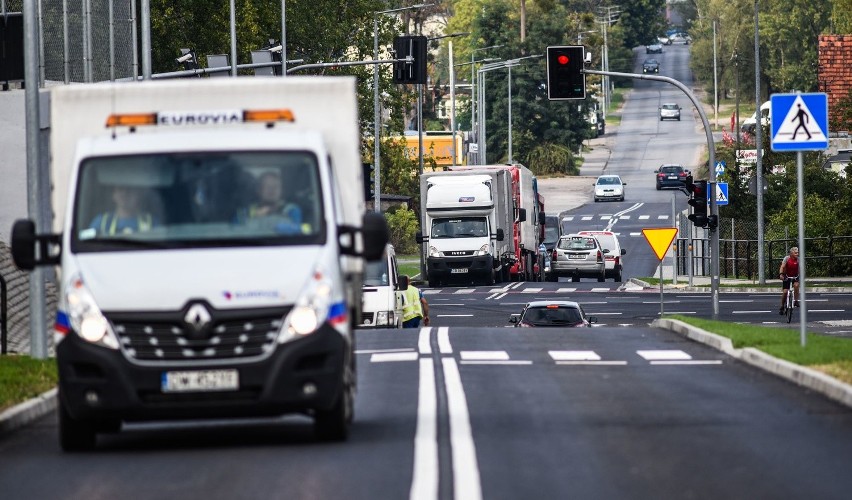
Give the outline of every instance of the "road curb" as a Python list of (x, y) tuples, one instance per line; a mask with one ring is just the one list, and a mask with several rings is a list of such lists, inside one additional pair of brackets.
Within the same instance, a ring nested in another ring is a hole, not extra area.
[(25, 402), (12, 407), (0, 413), (0, 435), (3, 435), (33, 422), (54, 411), (57, 405), (57, 389), (55, 388)]
[(715, 348), (737, 359), (784, 379), (822, 394), (848, 407), (852, 407), (852, 386), (818, 371), (777, 358), (755, 348), (735, 349), (730, 339), (707, 331), (678, 320), (662, 318), (652, 322), (652, 326), (669, 330), (701, 343)]

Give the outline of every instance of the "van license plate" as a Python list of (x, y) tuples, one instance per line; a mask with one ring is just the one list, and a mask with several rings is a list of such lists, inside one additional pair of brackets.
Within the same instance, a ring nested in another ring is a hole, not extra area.
[(225, 391), (237, 390), (239, 387), (239, 375), (236, 369), (228, 370), (214, 370), (182, 371), (164, 372), (161, 377), (161, 389), (163, 393), (184, 392), (202, 392)]
[(454, 268), (450, 270), (451, 274), (455, 274), (468, 273), (468, 269), (466, 268)]

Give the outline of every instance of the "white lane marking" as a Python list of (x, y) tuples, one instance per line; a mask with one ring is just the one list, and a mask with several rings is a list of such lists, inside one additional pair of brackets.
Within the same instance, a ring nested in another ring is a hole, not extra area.
[(629, 215), (623, 215), (618, 217), (620, 218), (618, 219), (625, 220), (630, 220), (631, 216)]
[(641, 215), (637, 218), (640, 220), (646, 220), (650, 218), (650, 216), (646, 215)]
[(425, 327), (421, 328), (418, 342), (418, 349), (419, 353), (427, 355), (432, 353), (430, 341), (430, 337), (431, 327)]
[(620, 312), (597, 312), (593, 313), (588, 315), (600, 316), (617, 315), (621, 315), (624, 313)]
[(522, 293), (538, 293), (542, 291), (544, 289), (542, 288), (527, 288), (523, 290)]
[(410, 361), (416, 361), (419, 357), (419, 353), (415, 352), (397, 352), (395, 353), (375, 353), (371, 355), (370, 362), (374, 363), (385, 362)]
[(435, 316), (438, 317), (471, 317), (474, 315), (472, 314), (439, 314)]
[(640, 236), (642, 234), (638, 232), (632, 232), (628, 234), (632, 237)]
[(548, 351), (548, 353), (554, 361), (588, 361), (592, 360), (596, 361), (600, 361), (601, 357), (593, 351)]
[[(681, 301), (679, 300), (672, 300), (668, 301), (663, 302), (666, 304), (670, 304), (681, 303)], [(641, 303), (646, 304), (659, 304), (659, 301), (644, 301)]]
[(486, 297), (485, 300), (489, 300), (494, 298), (500, 294), (496, 293), (492, 293), (492, 294)]
[(516, 289), (524, 285), (526, 283), (521, 281), (522, 282), (518, 282), (515, 284), (510, 286), (509, 289)]
[(594, 292), (602, 292), (609, 291), (612, 289), (609, 287), (594, 287), (589, 291)]
[(748, 300), (743, 299), (739, 300), (721, 300), (718, 302), (723, 303), (750, 303), (755, 301), (753, 300)]
[(840, 312), (844, 312), (844, 310), (828, 309), (821, 309), (823, 310), (817, 309), (807, 309), (808, 314), (809, 313), (817, 313)]
[(440, 289), (424, 289), (423, 292), (424, 295), (429, 295), (442, 293)]
[(773, 312), (770, 310), (743, 310), (739, 311), (731, 311), (732, 314), (744, 314), (763, 313), (768, 313)]
[(554, 364), (561, 365), (590, 366), (597, 365), (604, 366), (624, 366), (628, 364), (627, 361), (555, 361), (557, 362)]
[(454, 490), (454, 499), (481, 500), (482, 496), (480, 477), (475, 446), (472, 435), (468, 408), (457, 364), (454, 358), (446, 357), (442, 359), (448, 406), (452, 455)]
[(592, 216), (584, 216), (580, 218), (582, 219), (580, 220), (584, 221), (588, 221), (592, 220)]
[(575, 287), (569, 287), (565, 288), (558, 288), (556, 291), (556, 293), (568, 293), (577, 291), (577, 288)]
[(503, 298), (509, 294), (507, 293), (503, 293), (499, 295), (495, 297), (494, 296), (494, 300), (498, 300)]
[(504, 361), (510, 359), (508, 353), (505, 351), (461, 351), (460, 354), (462, 360), (477, 361)]
[(414, 441), (414, 460), (413, 475), (409, 498), (413, 500), (433, 500), (438, 498), (439, 468), (437, 433), (437, 397), (433, 361), (429, 359), (420, 359), (418, 407), (416, 430)]
[(612, 218), (612, 216), (610, 215), (602, 215), (601, 218), (601, 220), (611, 220)]
[(657, 218), (659, 220), (666, 220), (670, 217), (667, 215), (658, 215)]
[(412, 348), (396, 348), (394, 349), (382, 349), (360, 350), (356, 350), (354, 354), (369, 354), (379, 353), (402, 352), (410, 352), (415, 350)]
[(574, 216), (567, 216), (562, 218), (563, 221), (572, 221), (574, 220)]
[(721, 365), (723, 362), (720, 360), (684, 360), (682, 361), (651, 361), (650, 364), (653, 365)]
[(480, 361), (474, 360), (467, 361), (462, 359), (459, 364), (466, 365), (531, 365), (533, 361), (525, 360), (502, 360), (504, 361), (497, 360), (493, 361), (487, 360)]
[(459, 289), (454, 292), (456, 294), (468, 294), (472, 293), (476, 291), (475, 289)]
[(440, 354), (451, 354), (453, 350), (449, 340), (448, 332), (449, 328), (447, 327), (439, 327), (437, 331), (437, 337)]
[(669, 361), (676, 360), (690, 360), (693, 358), (688, 354), (681, 350), (640, 350), (636, 351), (638, 355), (649, 361), (654, 361), (665, 360)]

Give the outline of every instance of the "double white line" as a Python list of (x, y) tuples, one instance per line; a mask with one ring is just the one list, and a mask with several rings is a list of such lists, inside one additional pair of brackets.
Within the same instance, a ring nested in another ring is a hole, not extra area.
[[(453, 351), (449, 339), (447, 327), (438, 327), (437, 339), (446, 394), (452, 463), (454, 498), (461, 500), (480, 500), (482, 496), (480, 479), (475, 447), (472, 435), (468, 408), (457, 364), (451, 355)], [(431, 327), (421, 328), (418, 347), (421, 356), (420, 363), (417, 426), (414, 444), (414, 466), (410, 500), (432, 500), (438, 498), (439, 492), (440, 469), (438, 447), (438, 398), (431, 344)]]

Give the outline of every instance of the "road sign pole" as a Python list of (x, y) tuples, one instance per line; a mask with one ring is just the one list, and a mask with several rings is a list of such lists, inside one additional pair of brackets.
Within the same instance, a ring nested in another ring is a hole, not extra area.
[[(803, 151), (798, 151), (797, 156), (798, 221), (799, 268), (799, 290), (800, 318), (800, 338), (802, 347), (806, 347), (806, 332), (807, 318), (806, 295), (806, 276), (805, 272), (806, 268), (805, 235), (803, 178)], [(787, 293), (795, 293), (792, 288)]]
[(660, 316), (664, 315), (664, 305), (663, 282), (663, 262), (661, 259), (660, 263), (659, 270), (660, 277), (659, 275), (660, 295)]

